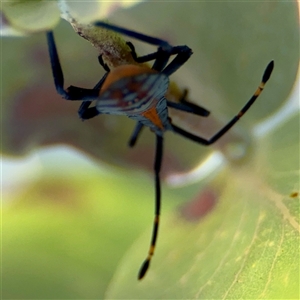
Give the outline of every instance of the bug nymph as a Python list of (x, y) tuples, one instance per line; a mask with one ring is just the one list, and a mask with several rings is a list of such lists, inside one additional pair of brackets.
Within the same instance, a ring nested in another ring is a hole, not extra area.
[(158, 132), (169, 129), (168, 115), (165, 95), (168, 89), (169, 84), (169, 80), (167, 76), (152, 69), (143, 66), (131, 65), (123, 65), (114, 69), (107, 75), (106, 79), (101, 88), (99, 95), (101, 101), (97, 101), (96, 107), (101, 113), (121, 115), (125, 115), (137, 121), (150, 128), (158, 134), (162, 134)]
[[(168, 107), (204, 117), (209, 116), (209, 111), (188, 101), (184, 97), (177, 103), (169, 101), (166, 96), (169, 85), (169, 76), (178, 70), (192, 55), (192, 50), (186, 46), (172, 46), (166, 41), (120, 27), (97, 21), (94, 25), (158, 46), (157, 51), (137, 58), (134, 47), (129, 41), (128, 45), (132, 51), (132, 56), (136, 64), (119, 65), (111, 71), (107, 66), (100, 55), (98, 59), (106, 73), (93, 89), (88, 89), (72, 86), (64, 90), (64, 79), (52, 31), (47, 33), (47, 41), (53, 77), (57, 92), (66, 100), (81, 100), (82, 103), (78, 111), (80, 118), (86, 120), (101, 114), (125, 115), (137, 122), (129, 141), (130, 147), (134, 146), (143, 127), (149, 127), (156, 137), (156, 146), (154, 166), (155, 194), (155, 214), (152, 235), (148, 254), (138, 274), (138, 279), (142, 279), (148, 270), (150, 262), (154, 253), (158, 232), (161, 202), (160, 171), (162, 163), (163, 149), (163, 140), (164, 132), (169, 130), (200, 144), (207, 146), (212, 144), (224, 135), (245, 113), (260, 95), (273, 70), (274, 62), (272, 61), (267, 65), (261, 81), (255, 92), (245, 105), (228, 123), (209, 139), (196, 136), (173, 124), (168, 115)], [(147, 67), (144, 63), (154, 60), (152, 67)], [(168, 63), (172, 55), (176, 56)], [(94, 102), (95, 106), (89, 106)]]

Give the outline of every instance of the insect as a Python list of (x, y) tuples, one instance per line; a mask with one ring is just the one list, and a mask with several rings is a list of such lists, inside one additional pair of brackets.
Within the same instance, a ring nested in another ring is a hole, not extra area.
[[(78, 113), (81, 119), (86, 120), (101, 114), (125, 115), (137, 122), (128, 144), (134, 147), (143, 127), (149, 127), (156, 137), (156, 147), (154, 165), (155, 197), (155, 215), (151, 240), (149, 250), (146, 258), (142, 265), (138, 274), (138, 279), (142, 279), (148, 270), (154, 252), (158, 234), (161, 203), (161, 184), (160, 175), (163, 153), (163, 139), (165, 131), (172, 131), (188, 139), (205, 146), (211, 145), (219, 139), (239, 120), (255, 101), (261, 93), (272, 72), (274, 65), (274, 61), (270, 62), (264, 72), (261, 82), (253, 95), (241, 110), (228, 123), (209, 139), (206, 139), (188, 132), (172, 123), (168, 115), (168, 107), (205, 117), (209, 116), (209, 111), (188, 101), (184, 97), (177, 103), (169, 101), (165, 96), (169, 86), (169, 77), (181, 67), (192, 56), (192, 50), (187, 46), (171, 46), (167, 41), (99, 21), (95, 25), (136, 39), (159, 47), (156, 51), (147, 55), (138, 57), (132, 44), (128, 43), (132, 51), (132, 57), (137, 64), (127, 64), (118, 66), (111, 71), (99, 55), (99, 62), (106, 72), (93, 89), (89, 89), (73, 86), (64, 89), (64, 79), (52, 31), (47, 33), (47, 39), (51, 65), (56, 90), (65, 100), (82, 100)], [(154, 60), (152, 67), (148, 67), (144, 63)], [(169, 61), (172, 56), (176, 56), (170, 62)], [(96, 105), (91, 106), (92, 102)]]

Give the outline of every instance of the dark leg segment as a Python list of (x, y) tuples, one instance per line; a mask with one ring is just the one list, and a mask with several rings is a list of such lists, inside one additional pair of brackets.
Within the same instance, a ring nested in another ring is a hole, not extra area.
[[(101, 114), (99, 111), (97, 111), (96, 107), (89, 108), (90, 104), (91, 106), (92, 101), (83, 101), (79, 108), (78, 113), (79, 117), (83, 120), (89, 119)], [(99, 91), (108, 74), (107, 72), (94, 87), (93, 90), (97, 90), (98, 95), (99, 93)]]
[(170, 46), (168, 42), (158, 38), (156, 38), (140, 33), (130, 30), (114, 25), (109, 24), (101, 21), (97, 21), (94, 25), (100, 27), (106, 28), (106, 29), (114, 31), (119, 33), (145, 42), (151, 44), (159, 46), (165, 46), (170, 47)]
[(129, 140), (129, 144), (128, 142), (129, 147), (131, 147), (135, 146), (137, 139), (139, 136), (141, 132), (144, 127), (143, 123), (137, 122), (133, 132)]
[(192, 103), (186, 100), (187, 95), (189, 90), (185, 89), (183, 91), (183, 94), (179, 100), (179, 104), (178, 102), (172, 102), (168, 100), (167, 99), (167, 103), (168, 107), (171, 107), (180, 110), (190, 113), (192, 113), (200, 116), (207, 117), (210, 113), (209, 111), (202, 107)]
[(173, 53), (173, 50), (177, 47), (172, 47), (170, 46), (162, 48), (163, 47), (159, 47), (157, 52), (152, 53), (144, 56), (138, 57), (136, 53), (134, 45), (130, 42), (125, 43), (130, 47), (132, 56), (134, 60), (138, 63), (143, 63), (148, 62), (152, 60), (155, 60), (154, 65), (153, 63), (152, 69), (159, 71), (160, 71), (165, 67), (169, 60), (170, 56), (178, 53)]
[(189, 102), (183, 103), (172, 102), (167, 100), (167, 103), (168, 107), (172, 107), (172, 108), (194, 114), (205, 117), (209, 115), (209, 112), (205, 109)]
[(64, 79), (63, 74), (56, 47), (54, 38), (52, 30), (51, 32), (47, 32), (48, 52), (49, 50), (50, 59), (52, 70), (55, 86), (58, 93), (65, 98), (68, 97), (68, 96), (64, 89)]
[(192, 54), (192, 50), (187, 46), (176, 46), (178, 53), (177, 55), (163, 71), (162, 69), (162, 73), (168, 76), (169, 76), (175, 72), (190, 58)]
[(147, 258), (146, 259), (142, 265), (139, 272), (138, 277), (139, 280), (143, 278), (147, 271), (149, 267), (151, 259), (154, 254), (155, 247), (158, 233), (161, 199), (160, 174), (161, 166), (162, 162), (163, 148), (163, 137), (161, 136), (156, 135), (156, 151), (154, 167), (155, 175), (155, 215), (152, 235), (151, 242)]
[[(133, 59), (137, 62), (140, 63), (150, 62), (149, 61), (157, 59), (158, 55), (159, 55), (159, 51), (154, 52), (146, 55), (144, 56), (137, 56), (134, 45), (130, 42), (125, 43), (130, 47), (132, 54)], [(175, 55), (183, 51), (181, 50), (188, 46), (173, 46), (169, 54), (171, 55)]]
[(167, 47), (163, 47), (165, 48), (159, 47), (157, 52), (157, 56), (151, 68), (157, 71), (160, 72), (164, 69), (168, 62), (171, 55), (171, 50), (172, 50), (171, 46)]
[(188, 90), (186, 89), (184, 89), (183, 92), (183, 94), (180, 100), (178, 101), (181, 103), (191, 107), (192, 108), (196, 111), (200, 112), (198, 113), (196, 113), (202, 116), (209, 116), (210, 112), (204, 108), (188, 101), (186, 99), (188, 94)]
[(54, 32), (50, 31), (46, 33), (48, 45), (48, 48), (53, 76), (55, 85), (57, 91), (64, 99), (69, 100), (81, 100), (94, 99), (99, 95), (99, 91), (92, 89), (87, 89), (71, 86), (66, 90), (64, 88), (64, 78), (55, 43), (53, 33)]
[(205, 117), (209, 115), (210, 113), (209, 111), (202, 107), (192, 103), (186, 100), (187, 95), (189, 90), (185, 89), (183, 90), (183, 94), (179, 100), (179, 104), (178, 102), (172, 102), (168, 100), (167, 99), (167, 103), (168, 107), (171, 107), (180, 110), (190, 113)]
[(98, 57), (98, 61), (99, 63), (103, 68), (106, 72), (110, 72), (110, 70), (108, 66), (107, 67), (107, 63), (106, 65), (103, 60), (102, 55), (99, 55)]
[(274, 67), (274, 61), (271, 61), (268, 65), (263, 75), (262, 80), (259, 86), (251, 98), (235, 117), (226, 125), (212, 137), (208, 140), (194, 135), (172, 124), (173, 130), (177, 133), (187, 138), (204, 145), (209, 145), (215, 142), (225, 134), (238, 120), (242, 117), (255, 101), (261, 93), (263, 90), (266, 83), (269, 79), (271, 74)]
[(130, 42), (126, 42), (126, 44), (130, 47), (132, 56), (135, 62), (139, 63), (143, 63), (148, 62), (157, 58), (157, 51), (153, 53), (143, 56), (138, 57), (136, 53), (134, 45)]
[[(144, 56), (138, 57), (137, 56), (134, 46), (131, 42), (127, 42), (127, 45), (131, 48), (132, 56), (135, 61), (139, 63), (144, 63), (155, 59), (159, 61), (158, 63), (156, 60), (152, 68), (169, 76), (173, 73), (187, 61), (192, 54), (192, 52), (190, 48), (186, 46), (176, 46), (169, 49), (164, 48), (160, 48), (155, 52)], [(169, 59), (171, 55), (177, 55), (171, 63), (163, 70)]]
[[(148, 55), (138, 59), (133, 46), (131, 43), (127, 43), (131, 49), (133, 54), (133, 58), (137, 60), (137, 62), (145, 62), (151, 60), (156, 59), (154, 64), (152, 68), (160, 72), (161, 70), (165, 74), (169, 76), (173, 73), (187, 61), (192, 54), (192, 52), (190, 48), (186, 46), (182, 46), (172, 47), (167, 41), (157, 38), (146, 35), (114, 25), (108, 24), (104, 22), (99, 21), (94, 24), (96, 26), (105, 28), (134, 38), (151, 44), (159, 46), (159, 48), (157, 52)], [(163, 70), (166, 65), (171, 55), (178, 54), (169, 65)]]

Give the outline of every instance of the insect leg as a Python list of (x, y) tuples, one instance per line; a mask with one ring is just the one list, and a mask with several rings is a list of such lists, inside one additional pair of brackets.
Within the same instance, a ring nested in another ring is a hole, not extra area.
[[(114, 25), (99, 21), (94, 24), (96, 26), (105, 28), (134, 38), (145, 42), (151, 44), (159, 46), (158, 51), (141, 58), (137, 58), (139, 62), (145, 62), (150, 60), (157, 59), (156, 60), (152, 68), (160, 72), (166, 65), (169, 59), (170, 55), (177, 54), (177, 56), (164, 71), (164, 74), (169, 75), (173, 73), (188, 60), (192, 53), (191, 49), (186, 46), (182, 46), (172, 47), (167, 41), (140, 33)], [(133, 51), (133, 57), (136, 56), (135, 51)], [(129, 44), (129, 47), (133, 48)]]
[(93, 24), (98, 27), (102, 27), (119, 33), (145, 42), (151, 44), (159, 46), (170, 46), (168, 42), (164, 40), (146, 35), (132, 30), (127, 29), (114, 25), (106, 23), (101, 21), (98, 21)]
[(134, 45), (130, 42), (125, 43), (130, 47), (131, 51), (132, 57), (137, 63), (143, 63), (148, 62), (152, 60), (156, 60), (151, 68), (160, 71), (165, 67), (168, 62), (169, 59), (172, 54), (172, 51), (175, 47), (168, 46), (168, 47), (164, 49), (161, 47), (159, 47), (158, 51), (151, 53), (147, 55), (138, 57), (136, 53)]
[(135, 146), (137, 139), (139, 136), (141, 132), (144, 127), (143, 123), (137, 122), (133, 132), (130, 138), (128, 143), (129, 147), (131, 147)]
[(215, 142), (225, 134), (238, 120), (242, 117), (255, 101), (261, 93), (263, 90), (266, 83), (269, 79), (271, 74), (274, 67), (274, 61), (271, 61), (266, 68), (262, 78), (262, 80), (260, 84), (255, 92), (248, 102), (246, 104), (235, 117), (232, 118), (227, 124), (208, 140), (194, 135), (172, 124), (171, 124), (173, 128), (174, 132), (175, 132), (187, 138), (204, 145), (209, 145)]
[[(133, 57), (136, 61), (140, 63), (147, 62), (151, 60), (155, 59), (152, 69), (156, 70), (165, 74), (169, 76), (169, 75), (173, 73), (187, 61), (192, 54), (192, 52), (190, 48), (186, 46), (177, 46), (173, 47), (169, 46), (167, 47), (159, 47), (157, 52), (152, 53), (144, 56), (137, 57), (135, 52), (133, 52)], [(166, 67), (171, 55), (177, 55), (170, 64)]]
[(183, 92), (183, 94), (179, 100), (179, 102), (191, 107), (192, 108), (196, 111), (199, 110), (199, 116), (201, 111), (202, 114), (203, 112), (203, 116), (207, 116), (211, 113), (209, 111), (202, 107), (190, 102), (186, 100), (188, 94), (188, 90), (186, 89), (184, 89)]
[[(126, 44), (130, 47), (133, 59), (137, 62), (140, 63), (150, 62), (149, 61), (157, 59), (158, 55), (159, 55), (160, 51), (158, 51), (148, 54), (144, 56), (137, 56), (134, 45), (130, 42), (126, 42)], [(174, 55), (179, 53), (180, 52), (181, 52), (183, 46), (175, 46), (169, 51), (169, 55)]]
[(157, 53), (157, 51), (153, 53), (143, 56), (138, 57), (136, 53), (134, 45), (130, 42), (126, 42), (126, 44), (130, 47), (132, 56), (135, 62), (139, 63), (143, 63), (148, 62), (152, 60), (156, 59), (158, 51)]
[[(168, 76), (175, 72), (189, 59), (192, 54), (192, 50), (187, 46), (177, 46), (173, 47), (169, 46), (169, 48), (165, 47), (159, 47), (157, 52), (156, 53), (156, 59), (152, 67), (152, 69), (156, 70)], [(176, 56), (171, 62), (168, 66), (167, 64), (169, 59), (171, 55), (176, 55)], [(149, 55), (154, 56), (154, 53)]]
[[(101, 114), (95, 107), (90, 108), (89, 106), (91, 105), (92, 101), (83, 101), (79, 108), (78, 113), (79, 117), (83, 120), (89, 119)], [(93, 89), (98, 90), (98, 94), (100, 89), (108, 74), (107, 72), (94, 87)]]
[(54, 38), (53, 33), (54, 32), (50, 31), (46, 33), (48, 45), (48, 48), (53, 76), (55, 85), (57, 91), (64, 99), (69, 100), (84, 100), (93, 99), (97, 97), (99, 93), (99, 91), (95, 89), (89, 89), (79, 88), (71, 85), (68, 89), (64, 90), (64, 78), (63, 73), (59, 59), (57, 50)]
[(101, 66), (102, 66), (105, 71), (110, 72), (110, 70), (107, 64), (105, 63), (104, 63), (103, 59), (102, 54), (98, 56), (98, 61)]
[[(141, 63), (147, 62), (155, 59), (152, 69), (156, 70), (165, 74), (168, 76), (175, 72), (189, 59), (192, 54), (192, 50), (186, 46), (177, 46), (173, 47), (169, 45), (165, 45), (158, 48), (158, 51), (141, 57), (137, 57), (134, 47), (132, 43), (128, 42), (127, 44), (131, 49), (133, 58), (136, 62)], [(177, 55), (167, 67), (166, 66), (171, 55)]]
[(190, 113), (197, 114), (195, 115), (203, 116), (205, 117), (209, 115), (209, 111), (208, 111), (205, 109), (194, 104), (188, 102), (189, 104), (184, 103), (180, 103), (174, 102), (167, 100), (167, 104), (169, 108), (170, 107), (174, 108), (178, 110), (184, 111)]
[(191, 49), (187, 46), (178, 46), (176, 47), (177, 56), (171, 61), (169, 65), (165, 67), (166, 68), (162, 70), (162, 73), (168, 76), (169, 76), (175, 72), (190, 58), (193, 53)]
[(155, 216), (154, 220), (152, 236), (149, 250), (147, 258), (146, 258), (141, 267), (139, 272), (138, 277), (139, 280), (143, 278), (149, 267), (151, 259), (154, 254), (155, 247), (158, 233), (159, 221), (161, 201), (161, 196), (160, 177), (159, 175), (160, 173), (162, 161), (163, 147), (163, 137), (161, 136), (156, 135), (156, 151), (154, 167), (155, 175)]
[(156, 70), (156, 71), (160, 72), (164, 69), (168, 62), (171, 55), (171, 48), (165, 48), (159, 47), (157, 52), (157, 56), (156, 59), (153, 64), (152, 69)]
[[(105, 29), (111, 30), (142, 41), (150, 44), (159, 46), (158, 53), (151, 54), (145, 59), (139, 59), (144, 62), (151, 60), (156, 59), (154, 64), (152, 68), (160, 72), (166, 65), (172, 52), (173, 47), (166, 41), (158, 38), (153, 37), (127, 29), (114, 25), (109, 24), (104, 22), (98, 21), (93, 25), (100, 27), (107, 28)], [(136, 56), (135, 51), (133, 51), (133, 57)], [(131, 47), (129, 43), (129, 47)]]

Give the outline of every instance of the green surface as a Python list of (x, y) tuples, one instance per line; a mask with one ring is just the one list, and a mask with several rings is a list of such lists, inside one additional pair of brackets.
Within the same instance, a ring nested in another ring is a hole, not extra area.
[(59, 22), (60, 18), (60, 12), (57, 5), (56, 1), (44, 1), (40, 0), (28, 1), (22, 0), (24, 1), (5, 1), (1, 2), (1, 10), (3, 11), (7, 24), (8, 25), (21, 32), (26, 35), (27, 34), (51, 29)]
[[(216, 187), (225, 184), (217, 196), (218, 202), (214, 210), (199, 222), (194, 223), (178, 218), (178, 214), (172, 214), (163, 222), (158, 251), (148, 275), (142, 282), (135, 282), (135, 273), (131, 266), (136, 264), (136, 256), (131, 252), (125, 257), (109, 288), (106, 299), (123, 299), (125, 294), (127, 299), (292, 299), (299, 299), (299, 196), (291, 197), (292, 192), (299, 192), (299, 115), (296, 115), (279, 129), (260, 140), (250, 162), (239, 168), (226, 169), (206, 188), (216, 191)], [(142, 250), (142, 246), (146, 241), (146, 235), (131, 248)]]
[[(85, 169), (83, 174), (90, 173), (82, 178), (82, 169), (71, 168), (68, 178), (63, 174), (48, 172), (12, 199), (5, 197), (8, 202), (3, 204), (2, 220), (2, 299), (98, 299), (102, 297), (114, 272), (121, 258), (137, 236), (153, 221), (153, 191), (152, 180), (136, 173), (130, 173), (117, 176), (108, 175), (104, 176), (97, 172)], [(174, 204), (178, 202), (180, 195), (164, 191), (165, 200), (171, 198)], [(171, 203), (164, 200), (164, 210), (167, 211)], [(150, 230), (147, 236), (150, 240)], [(137, 259), (136, 263), (142, 263)], [(146, 249), (142, 252), (146, 254)]]

